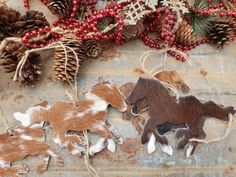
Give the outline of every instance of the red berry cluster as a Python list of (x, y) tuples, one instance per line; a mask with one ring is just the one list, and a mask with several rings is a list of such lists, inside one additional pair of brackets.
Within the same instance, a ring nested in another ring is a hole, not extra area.
[(87, 8), (93, 11), (94, 10), (97, 3), (97, 0), (84, 0), (83, 3), (84, 4), (85, 4)]
[(78, 4), (78, 0), (73, 0), (73, 7), (72, 12), (70, 16), (71, 19), (73, 19), (77, 16), (76, 15), (78, 12), (79, 5)]
[(176, 24), (177, 19), (175, 14), (168, 8), (166, 9), (165, 10), (165, 17), (163, 21), (164, 24), (161, 29), (161, 37), (167, 45), (168, 43), (170, 46), (175, 39), (175, 30), (173, 29), (175, 24)]
[[(153, 14), (147, 16), (151, 22), (147, 27), (144, 32), (140, 33), (140, 37), (144, 42), (147, 46), (158, 49), (164, 49), (166, 46), (166, 44), (177, 47), (176, 46), (176, 42), (174, 42), (175, 38), (175, 32), (174, 28), (177, 19), (176, 16), (170, 9), (166, 8), (162, 13), (159, 9)], [(182, 57), (174, 52), (168, 52), (171, 56), (176, 57), (177, 60), (180, 60), (185, 61), (185, 58)], [(158, 37), (155, 39), (151, 39), (153, 38), (149, 37), (149, 33), (153, 33), (154, 31)], [(181, 45), (177, 48), (181, 51), (186, 52), (186, 50), (183, 50)], [(160, 30), (159, 31), (158, 26), (162, 26)]]
[[(62, 18), (57, 21), (53, 23), (52, 27), (47, 26), (43, 28), (26, 33), (22, 40), (28, 48), (32, 48), (43, 47), (49, 44), (54, 41), (57, 41), (63, 36), (58, 34), (51, 31), (51, 29), (56, 27), (60, 27), (64, 30), (67, 30), (73, 33), (79, 38), (83, 40), (93, 39), (99, 41), (103, 40), (114, 39), (117, 44), (122, 44), (127, 41), (122, 40), (122, 36), (124, 24), (124, 21), (120, 12), (129, 2), (119, 3), (109, 5), (104, 9), (99, 10), (95, 10), (95, 5), (97, 0), (82, 1), (76, 0), (72, 0), (73, 4), (73, 9), (70, 18)], [(145, 28), (140, 35), (139, 38), (142, 39), (147, 46), (158, 49), (163, 49), (167, 46), (173, 47), (180, 51), (186, 53), (186, 51), (190, 50), (200, 45), (211, 42), (207, 39), (203, 39), (198, 41), (194, 44), (189, 46), (185, 46), (176, 43), (175, 38), (175, 26), (177, 22), (177, 18), (175, 12), (168, 8), (163, 9), (158, 9), (154, 12), (148, 14), (144, 16)], [(236, 10), (232, 11), (227, 11), (224, 13), (215, 14), (212, 10), (221, 8), (225, 8), (222, 2), (218, 5), (212, 4), (212, 0), (208, 0), (209, 4), (209, 8), (207, 10), (203, 10), (197, 9), (193, 7), (186, 2), (186, 6), (191, 11), (200, 15), (207, 15), (223, 17), (226, 15), (236, 17)], [(99, 25), (100, 21), (108, 17), (110, 17), (115, 20), (104, 29), (115, 26), (116, 30), (109, 31), (109, 34), (106, 30), (102, 32), (98, 25)], [(88, 4), (87, 8), (91, 9), (92, 14), (85, 14), (85, 20), (79, 21), (75, 20), (81, 8), (81, 4)], [(168, 54), (172, 56), (181, 61), (185, 61), (185, 58), (173, 51), (168, 51)], [(40, 38), (45, 35), (49, 38), (37, 42), (34, 38)], [(150, 33), (155, 33), (156, 37), (154, 38), (150, 37)], [(41, 0), (46, 4), (48, 0)], [(24, 0), (24, 4), (29, 1)], [(235, 40), (236, 36), (231, 39)], [(236, 4), (236, 0), (232, 3)]]

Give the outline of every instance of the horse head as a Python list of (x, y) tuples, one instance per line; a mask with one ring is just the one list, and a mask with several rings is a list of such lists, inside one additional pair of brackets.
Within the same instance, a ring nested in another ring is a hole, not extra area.
[(223, 105), (219, 105), (213, 102), (214, 101), (209, 101), (205, 103), (204, 104), (204, 114), (214, 117), (221, 120), (225, 122), (228, 122), (229, 120), (229, 114), (230, 114), (234, 115), (236, 112), (235, 108), (231, 106), (225, 107)]
[(87, 92), (85, 96), (87, 99), (91, 99), (93, 100), (99, 104), (100, 102), (100, 106), (104, 105), (106, 107), (109, 105), (113, 106), (113, 107), (118, 109), (119, 111), (123, 112), (127, 110), (127, 105), (125, 101), (125, 97), (124, 96), (114, 83), (106, 82), (102, 82), (104, 83), (100, 83), (92, 87), (88, 93)]
[(126, 100), (130, 105), (134, 105), (136, 102), (145, 98), (146, 98), (147, 94), (147, 92), (146, 94), (148, 88), (146, 87), (147, 79), (145, 79), (141, 77), (140, 77), (137, 83), (129, 96)]
[[(157, 80), (145, 78), (142, 78), (140, 77), (136, 85), (130, 95), (127, 99), (127, 102), (132, 105), (133, 105), (140, 100), (144, 100), (148, 102), (146, 103), (150, 104), (152, 100), (157, 100), (161, 97), (159, 96), (166, 97), (164, 96), (169, 97), (169, 92), (167, 88), (161, 83)], [(147, 105), (149, 106), (151, 105)]]

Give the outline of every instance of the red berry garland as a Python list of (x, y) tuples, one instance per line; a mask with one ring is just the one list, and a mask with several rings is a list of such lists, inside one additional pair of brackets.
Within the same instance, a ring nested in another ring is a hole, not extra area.
[[(22, 40), (25, 43), (26, 47), (33, 48), (43, 47), (55, 41), (57, 41), (63, 36), (58, 34), (51, 31), (54, 27), (60, 27), (64, 30), (72, 31), (79, 39), (86, 40), (90, 39), (99, 41), (113, 39), (119, 45), (124, 43), (127, 41), (122, 40), (122, 35), (125, 23), (123, 19), (123, 15), (119, 12), (123, 9), (124, 6), (131, 2), (117, 3), (112, 5), (108, 5), (105, 9), (95, 10), (95, 6), (98, 0), (81, 1), (77, 0), (73, 0), (73, 9), (70, 18), (62, 18), (57, 21), (53, 23), (52, 27), (47, 26), (41, 29), (35, 30), (30, 33), (26, 33)], [(139, 37), (147, 46), (158, 49), (163, 49), (167, 46), (174, 47), (178, 50), (186, 53), (187, 50), (190, 50), (200, 45), (211, 42), (209, 39), (202, 39), (193, 44), (194, 45), (187, 46), (176, 44), (175, 39), (175, 26), (177, 22), (177, 18), (175, 12), (168, 8), (161, 9), (157, 8), (157, 10), (144, 16), (145, 22), (149, 22), (145, 26), (145, 28)], [(219, 9), (225, 9), (225, 5), (221, 2), (218, 4), (212, 4), (212, 0), (208, 0), (209, 5), (207, 10), (197, 9), (193, 7), (186, 1), (184, 1), (186, 6), (190, 11), (199, 15), (205, 15), (221, 17), (229, 16), (236, 17), (236, 10), (226, 10), (223, 12), (217, 13), (212, 10)], [(108, 28), (116, 27), (116, 32), (107, 30), (100, 31), (98, 25), (101, 20), (108, 17), (114, 18), (115, 24), (109, 24)], [(86, 7), (91, 10), (92, 14), (85, 14), (85, 20), (76, 21), (79, 10), (82, 6), (82, 4), (86, 4)], [(178, 60), (185, 61), (185, 58), (172, 51), (169, 51), (168, 54), (174, 57)], [(51, 37), (44, 39), (39, 42), (35, 42), (34, 38), (39, 38), (46, 35)], [(24, 0), (24, 3), (27, 10), (29, 8), (28, 1)], [(150, 33), (156, 33), (156, 38), (149, 37)], [(40, 0), (45, 4), (47, 4), (47, 0)], [(236, 4), (236, 1), (233, 1), (234, 5)], [(236, 36), (231, 39), (235, 40)]]
[[(29, 0), (23, 0), (24, 6), (27, 11), (28, 11), (30, 7), (29, 6)], [(48, 1), (49, 0), (41, 0), (46, 6), (48, 2)]]
[[(191, 11), (195, 13), (198, 13), (200, 15), (206, 15), (223, 17), (226, 16), (234, 16), (235, 18), (236, 14), (236, 10), (232, 11), (228, 10), (226, 12), (222, 12), (218, 13), (212, 11), (218, 9), (222, 9), (224, 8), (224, 4), (223, 3), (211, 5), (210, 4), (208, 10), (205, 10), (197, 9), (192, 6), (186, 1), (185, 0), (186, 7)], [(236, 1), (232, 2), (235, 4), (236, 4)], [(209, 1), (209, 3), (212, 3), (212, 1)], [(226, 8), (227, 10), (227, 7)]]

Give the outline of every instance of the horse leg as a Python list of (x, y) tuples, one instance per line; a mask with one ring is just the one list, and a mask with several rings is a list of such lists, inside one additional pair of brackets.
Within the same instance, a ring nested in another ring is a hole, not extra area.
[(167, 136), (161, 135), (163, 136), (159, 135), (159, 134), (156, 129), (156, 125), (154, 123), (151, 128), (151, 130), (153, 134), (159, 143), (161, 148), (162, 152), (166, 153), (168, 155), (172, 156), (173, 154), (173, 150), (171, 146), (169, 144), (168, 146), (168, 141), (166, 137)]
[(61, 147), (61, 148), (65, 147), (64, 140), (65, 142), (65, 134), (61, 133), (54, 133), (53, 140), (53, 142)]
[(149, 118), (146, 123), (144, 127), (143, 134), (142, 132), (141, 140), (142, 144), (144, 144), (148, 142), (149, 141), (148, 134), (150, 130), (151, 124), (152, 123), (150, 119), (152, 118)]
[[(37, 166), (36, 171), (38, 173), (42, 173), (47, 170), (49, 163), (51, 155), (55, 160), (57, 166), (63, 166), (64, 164), (64, 162), (60, 155), (57, 155), (53, 150), (52, 151), (48, 145), (46, 146), (48, 146), (46, 150), (44, 150), (44, 155), (43, 162), (39, 165)], [(36, 153), (39, 154), (41, 153)], [(38, 146), (40, 146), (39, 144)]]
[(139, 124), (139, 117), (132, 116), (130, 119), (131, 122), (138, 133), (141, 134), (143, 130), (141, 126)]
[[(75, 135), (67, 135), (64, 141), (64, 143), (66, 147), (70, 152), (73, 155), (77, 155), (81, 156), (83, 151), (84, 153), (86, 150), (83, 146), (85, 146), (86, 144), (81, 138)], [(78, 146), (81, 145), (82, 145), (82, 146)]]
[(50, 149), (47, 151), (47, 155), (48, 154), (54, 158), (57, 166), (61, 167), (64, 166), (64, 161), (61, 156), (55, 153), (55, 152)]
[(95, 145), (92, 145), (89, 149), (89, 153), (91, 156), (98, 152), (102, 151), (102, 150), (106, 147), (105, 142), (108, 137), (108, 144), (107, 146), (108, 150), (114, 153), (116, 148), (116, 146), (114, 140), (112, 138), (112, 134), (109, 130), (107, 126), (103, 123), (98, 126), (95, 126), (89, 130), (92, 132), (97, 133), (100, 138)]
[(111, 122), (110, 122), (107, 118), (105, 122), (106, 124), (106, 125), (111, 133), (114, 135), (115, 141), (115, 142), (119, 144), (123, 144), (124, 143), (123, 139), (121, 135)]
[[(189, 157), (193, 155), (199, 143), (197, 142), (190, 142), (188, 148), (186, 152), (186, 156)], [(206, 134), (202, 128), (200, 131), (199, 129), (200, 132), (198, 136), (194, 136), (191, 138), (204, 139), (206, 138)]]
[(188, 144), (189, 140), (192, 136), (191, 137), (190, 130), (188, 129), (184, 131), (183, 132), (182, 140), (181, 138), (178, 142), (177, 148), (179, 149), (182, 149)]
[(185, 137), (186, 132), (187, 134), (188, 128), (180, 128), (176, 130), (175, 135), (175, 136), (177, 139), (182, 138), (183, 138), (184, 135)]
[(50, 159), (51, 156), (48, 154), (44, 154), (44, 158), (43, 159), (42, 164), (38, 165), (36, 169), (36, 171), (39, 175), (40, 174), (46, 171), (48, 167)]
[(54, 134), (54, 139), (53, 137), (54, 143), (55, 143), (59, 145), (61, 147), (66, 147), (71, 154), (74, 155), (78, 155), (80, 156), (82, 151), (83, 153), (85, 150), (86, 149), (80, 146), (77, 145), (85, 145), (85, 143), (79, 136), (73, 135), (65, 135), (67, 134), (67, 130), (65, 130), (63, 131), (58, 132), (60, 133)]
[(149, 140), (147, 147), (148, 154), (149, 154), (153, 153), (156, 149), (155, 142), (156, 144), (156, 138), (154, 134), (152, 133)]

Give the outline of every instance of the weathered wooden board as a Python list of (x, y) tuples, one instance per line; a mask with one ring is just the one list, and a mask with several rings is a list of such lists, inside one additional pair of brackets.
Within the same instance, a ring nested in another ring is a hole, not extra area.
[[(174, 155), (170, 157), (160, 152), (159, 148), (153, 155), (147, 155), (146, 147), (141, 144), (138, 135), (132, 126), (130, 122), (122, 120), (121, 115), (117, 110), (110, 109), (108, 117), (120, 131), (125, 139), (125, 144), (119, 146), (116, 154), (112, 154), (106, 150), (92, 158), (93, 164), (98, 170), (99, 174), (103, 177), (147, 177), (159, 176), (178, 177), (209, 177), (236, 177), (236, 145), (235, 141), (236, 133), (236, 123), (234, 120), (232, 130), (227, 138), (220, 142), (209, 144), (200, 145), (194, 156), (190, 158), (184, 157), (184, 151), (175, 149)], [(167, 58), (166, 69), (174, 69), (178, 71), (191, 88), (191, 93), (203, 99), (210, 99), (226, 105), (236, 105), (236, 46), (236, 42), (222, 51), (220, 51), (210, 46), (203, 46), (196, 49), (191, 52), (191, 57), (192, 65), (179, 62), (172, 58)], [(140, 67), (139, 61), (142, 53), (151, 49), (144, 46), (142, 42), (138, 41), (134, 41), (127, 44), (115, 48), (113, 52), (117, 54), (115, 58), (108, 60), (101, 59), (97, 60), (88, 60), (83, 65), (78, 83), (80, 97), (89, 88), (99, 80), (101, 79), (113, 81), (119, 84), (129, 81), (136, 81), (140, 75), (135, 69)], [(11, 126), (15, 126), (17, 122), (13, 120), (12, 115), (13, 111), (23, 111), (28, 107), (37, 103), (41, 100), (46, 100), (52, 103), (56, 100), (67, 99), (65, 92), (67, 86), (52, 80), (50, 72), (52, 68), (52, 57), (51, 60), (45, 60), (46, 65), (43, 80), (34, 88), (20, 88), (10, 80), (10, 76), (5, 74), (1, 69), (0, 74), (0, 105)], [(45, 177), (65, 176), (76, 177), (83, 177), (88, 175), (82, 158), (74, 157), (64, 150), (59, 150), (65, 159), (65, 167), (61, 168), (56, 168), (52, 162), (48, 171), (40, 176)], [(227, 126), (213, 119), (209, 119), (206, 123), (205, 128), (209, 135), (209, 138), (221, 136)], [(36, 157), (34, 158), (27, 158), (24, 162), (32, 169), (28, 176), (31, 177), (37, 176), (34, 169), (41, 158)], [(162, 63), (164, 55), (158, 54), (150, 57), (149, 67), (154, 67)], [(50, 14), (46, 8), (42, 6), (40, 0), (34, 0), (31, 4), (31, 8), (46, 11), (46, 16)], [(10, 5), (15, 8), (24, 11), (23, 6), (21, 1), (8, 0)], [(176, 144), (173, 134), (168, 135), (171, 144), (174, 148)], [(4, 121), (0, 120), (0, 129), (3, 133), (5, 129)], [(52, 56), (52, 51), (44, 54)], [(51, 22), (53, 18), (51, 14), (50, 18)]]

